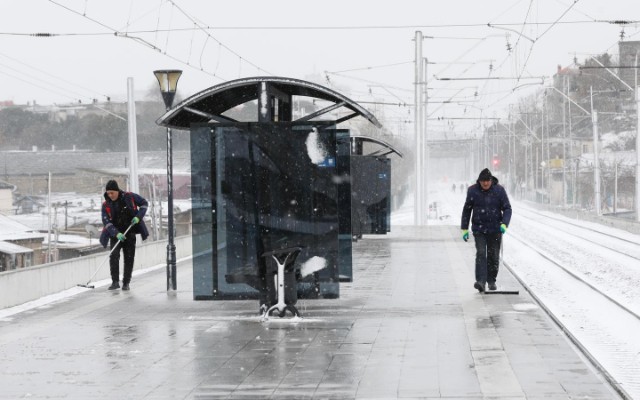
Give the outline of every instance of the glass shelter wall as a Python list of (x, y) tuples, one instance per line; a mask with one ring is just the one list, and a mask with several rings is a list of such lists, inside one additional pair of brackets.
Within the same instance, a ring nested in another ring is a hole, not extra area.
[(340, 156), (348, 153), (348, 131), (336, 130), (332, 123), (311, 123), (304, 125), (285, 123), (237, 123), (226, 125), (209, 125), (193, 126), (191, 130), (194, 276), (194, 299), (235, 299), (256, 298), (262, 301), (268, 286), (267, 274), (273, 261), (262, 256), (265, 252), (295, 246), (303, 247), (296, 263), (297, 298), (335, 298), (339, 296), (339, 280), (351, 280), (351, 236), (345, 234), (351, 215), (349, 157)]
[(366, 234), (385, 234), (390, 231), (391, 195), (391, 159), (384, 157), (357, 155), (352, 155), (350, 159), (352, 183), (351, 189), (352, 203), (352, 235), (359, 236)]

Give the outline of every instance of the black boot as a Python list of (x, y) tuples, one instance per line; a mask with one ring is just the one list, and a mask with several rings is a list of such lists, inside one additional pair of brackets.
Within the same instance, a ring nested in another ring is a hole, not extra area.
[(117, 281), (113, 281), (111, 285), (108, 289), (108, 290), (112, 290), (119, 289), (120, 287), (119, 282)]
[(125, 291), (126, 291), (130, 290), (129, 283), (127, 283), (123, 282), (122, 290)]
[(478, 290), (481, 293), (485, 292), (485, 282), (475, 282), (474, 284), (474, 288)]

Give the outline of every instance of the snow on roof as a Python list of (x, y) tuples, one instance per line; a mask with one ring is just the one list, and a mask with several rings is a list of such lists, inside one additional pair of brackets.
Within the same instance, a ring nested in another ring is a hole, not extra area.
[[(62, 234), (57, 236), (57, 242), (54, 234), (51, 238), (52, 244), (59, 248), (82, 248), (98, 244), (98, 241), (96, 237), (92, 239), (77, 235)], [(45, 245), (49, 245), (46, 237), (42, 244)]]
[(601, 142), (603, 148), (612, 147), (617, 145), (619, 146), (624, 143), (635, 137), (637, 133), (634, 129), (633, 131), (609, 132), (601, 134)]
[(32, 249), (8, 242), (0, 241), (0, 253), (11, 254), (15, 254), (32, 253), (33, 251)]
[(16, 240), (27, 239), (42, 238), (43, 234), (38, 232), (31, 228), (5, 215), (0, 214), (0, 241), (7, 240)]
[[(636, 155), (635, 151), (601, 151), (598, 155), (598, 159), (606, 165), (612, 165), (616, 164), (626, 166), (635, 166), (636, 162)], [(584, 153), (580, 155), (581, 164), (590, 166), (593, 165), (594, 155), (593, 153)]]

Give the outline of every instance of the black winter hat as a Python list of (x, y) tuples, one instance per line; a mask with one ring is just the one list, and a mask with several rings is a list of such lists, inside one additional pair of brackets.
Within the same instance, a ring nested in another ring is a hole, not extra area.
[(106, 191), (118, 191), (120, 190), (116, 181), (114, 180), (109, 180), (106, 185)]
[(487, 181), (492, 179), (492, 175), (489, 169), (487, 167), (480, 172), (478, 179), (478, 181)]

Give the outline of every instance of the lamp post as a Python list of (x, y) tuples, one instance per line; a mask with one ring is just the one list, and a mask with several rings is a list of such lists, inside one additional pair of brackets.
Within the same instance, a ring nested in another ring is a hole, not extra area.
[[(167, 127), (167, 181), (168, 203), (168, 222), (167, 226), (168, 230), (167, 259), (167, 290), (171, 289), (177, 290), (176, 272), (176, 250), (174, 242), (173, 194), (173, 175), (172, 138), (171, 128)], [(157, 70), (153, 72), (159, 83), (164, 103), (167, 111), (171, 108), (175, 95), (178, 81), (182, 73), (182, 70)]]

